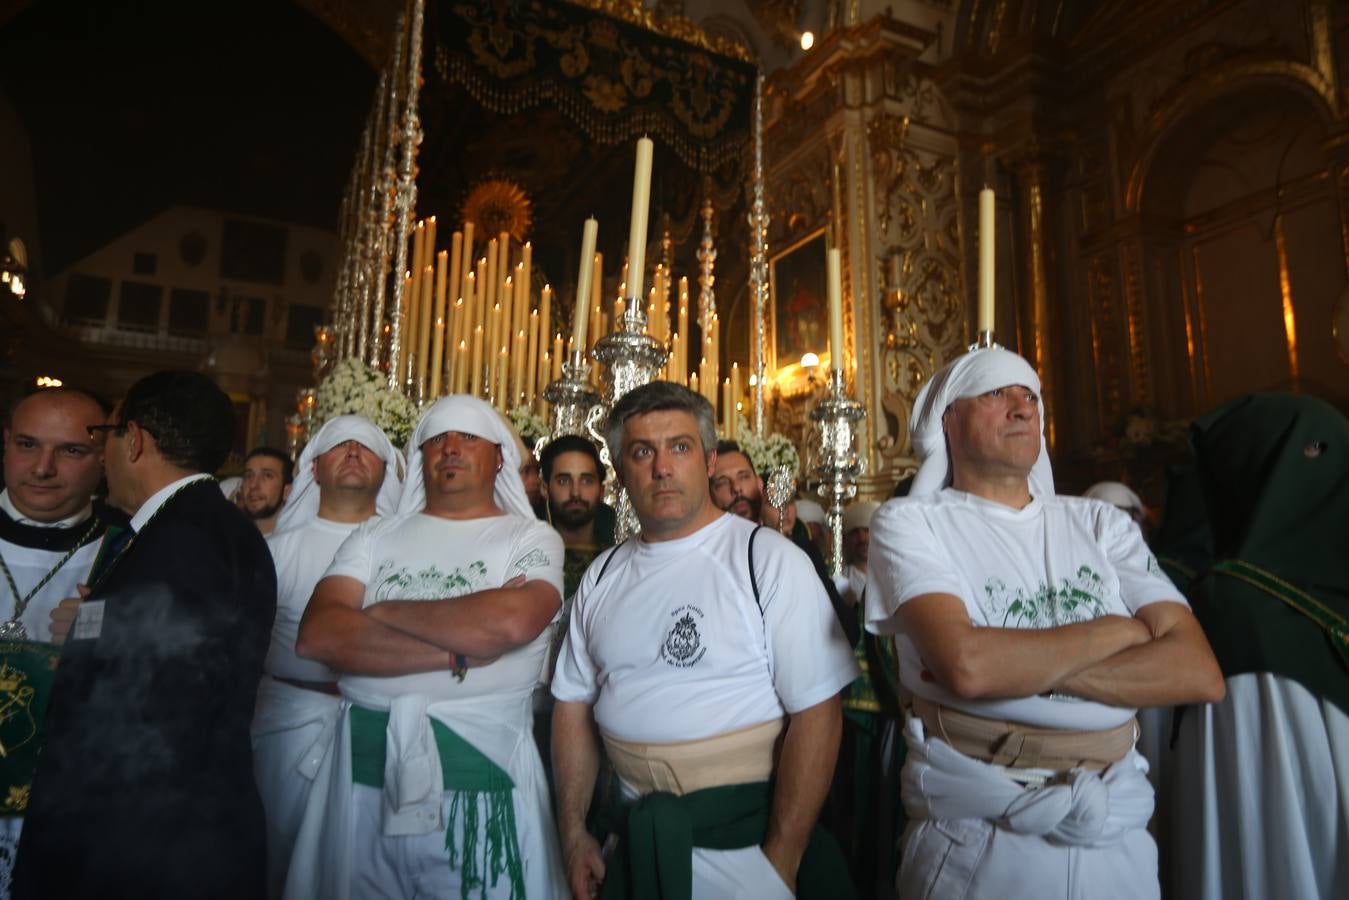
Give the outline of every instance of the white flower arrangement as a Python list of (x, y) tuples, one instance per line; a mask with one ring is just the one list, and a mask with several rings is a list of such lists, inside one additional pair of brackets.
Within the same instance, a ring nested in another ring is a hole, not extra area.
[(510, 409), (507, 413), (508, 420), (521, 438), (527, 440), (536, 439), (544, 435), (548, 429), (548, 424), (544, 417), (536, 413), (528, 405), (520, 404)]
[(346, 358), (336, 363), (317, 388), (315, 398), (315, 430), (328, 420), (340, 415), (360, 415), (370, 420), (385, 433), (396, 447), (403, 447), (410, 437), (419, 415), (416, 406), (403, 394), (389, 387), (384, 374), (354, 358)]
[(736, 441), (759, 474), (764, 477), (776, 467), (786, 466), (794, 477), (799, 476), (801, 469), (800, 457), (795, 446), (787, 437), (777, 432), (770, 432), (761, 438), (755, 435), (746, 418), (742, 415), (737, 415)]

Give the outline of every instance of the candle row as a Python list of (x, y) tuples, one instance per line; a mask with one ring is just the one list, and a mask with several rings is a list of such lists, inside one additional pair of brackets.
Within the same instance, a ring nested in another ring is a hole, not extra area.
[(531, 406), (554, 375), (553, 355), (547, 351), (547, 333), (551, 312), (552, 288), (543, 286), (536, 305), (532, 290), (532, 244), (525, 243), (514, 260), (510, 236), (506, 231), (486, 242), (484, 255), (474, 260), (474, 224), (470, 222), (453, 234), (450, 250), (435, 250), (436, 226), (434, 216), (417, 224), (413, 230), (412, 267), (405, 275), (405, 313), (403, 350), (395, 364), (401, 380), (412, 388), (415, 397), (434, 398), (447, 391), (489, 397), (502, 411), (521, 402)]

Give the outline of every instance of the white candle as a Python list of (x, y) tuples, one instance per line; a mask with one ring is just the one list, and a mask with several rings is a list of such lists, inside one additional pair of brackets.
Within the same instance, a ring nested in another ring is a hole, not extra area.
[(630, 227), (628, 261), (627, 297), (642, 298), (644, 259), (647, 233), (653, 142), (646, 136), (637, 141), (636, 163), (634, 175)]
[(977, 328), (979, 332), (992, 332), (994, 328), (995, 258), (995, 195), (991, 188), (983, 188), (979, 195), (979, 260), (978, 283), (978, 309)]
[(839, 249), (833, 248), (827, 251), (827, 283), (829, 316), (831, 367), (835, 370), (842, 371), (844, 361), (842, 311), (841, 267), (841, 253)]
[(591, 217), (586, 219), (583, 228), (583, 238), (578, 273), (578, 283), (575, 301), (573, 331), (573, 346), (584, 354), (586, 346), (586, 337), (594, 264), (595, 247), (598, 225), (596, 218)]

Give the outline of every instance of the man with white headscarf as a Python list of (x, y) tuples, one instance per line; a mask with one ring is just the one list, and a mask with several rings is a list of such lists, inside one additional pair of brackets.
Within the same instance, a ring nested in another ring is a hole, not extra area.
[(339, 671), (344, 716), (317, 779), (325, 788), (312, 792), (288, 875), (286, 896), (342, 900), (347, 897), (552, 897), (564, 889), (542, 765), (532, 736), (531, 698), (547, 659), (550, 623), (560, 608), (563, 547), (557, 533), (534, 517), (520, 480), (518, 450), (507, 424), (488, 404), (466, 395), (441, 398), (422, 415), (408, 446), (408, 472), (396, 515), (365, 522), (344, 544), (316, 589), (301, 624), (297, 652)]
[(1221, 674), (1195, 618), (1146, 548), (1138, 528), (1124, 513), (1100, 501), (1056, 495), (1044, 446), (1039, 378), (1020, 356), (997, 347), (973, 351), (941, 369), (919, 394), (910, 424), (920, 466), (910, 496), (886, 503), (872, 521), (867, 617), (871, 631), (895, 635), (902, 685), (915, 695), (906, 733), (909, 749), (901, 780), (908, 827), (897, 884), (901, 897), (960, 897), (1158, 898), (1157, 848), (1145, 828), (1154, 806), (1144, 760), (1134, 749), (1137, 706), (1218, 700), (1223, 694)]
[(332, 736), (341, 704), (336, 689), (337, 674), (321, 663), (297, 657), (295, 647), (301, 618), (315, 588), (341, 545), (363, 521), (395, 512), (401, 489), (401, 458), (386, 435), (363, 416), (345, 415), (329, 420), (306, 446), (300, 457), (290, 498), (267, 542), (277, 570), (277, 610), (252, 727), (255, 775), (267, 818), (268, 892), (275, 899), (283, 892), (290, 854), (321, 755)]

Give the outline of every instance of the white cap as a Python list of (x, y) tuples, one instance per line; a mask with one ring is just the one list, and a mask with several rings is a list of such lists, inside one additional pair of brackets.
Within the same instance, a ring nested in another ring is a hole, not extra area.
[[(934, 493), (951, 484), (952, 472), (942, 419), (945, 412), (956, 400), (980, 395), (994, 389), (1011, 385), (1025, 385), (1039, 395), (1041, 387), (1038, 375), (1021, 356), (999, 347), (989, 347), (968, 352), (944, 366), (924, 386), (916, 399), (910, 423), (910, 433), (914, 450), (921, 463), (910, 492), (913, 497)], [(1029, 477), (1032, 494), (1048, 497), (1054, 493), (1053, 478), (1043, 434), (1044, 420), (1043, 402), (1037, 398), (1041, 424), (1041, 448)]]
[(536, 518), (526, 495), (519, 471), (521, 460), (517, 442), (518, 438), (503, 416), (484, 400), (468, 395), (449, 395), (438, 400), (423, 413), (410, 439), (407, 449), (407, 475), (398, 507), (398, 513), (421, 511), (425, 506), (426, 497), (421, 446), (430, 438), (448, 431), (471, 434), (496, 444), (502, 453), (503, 466), (496, 474), (494, 489), (494, 501), (504, 512), (532, 519)]
[(851, 504), (843, 510), (842, 525), (844, 534), (858, 528), (870, 528), (871, 522), (876, 512), (880, 507), (880, 503), (873, 501), (858, 501)]
[(797, 518), (803, 522), (823, 525), (827, 524), (825, 511), (821, 505), (815, 501), (807, 498), (796, 499)]
[(357, 441), (385, 461), (384, 478), (376, 498), (376, 514), (389, 515), (395, 511), (402, 486), (400, 475), (403, 459), (383, 431), (367, 419), (356, 415), (341, 415), (328, 420), (306, 445), (296, 465), (291, 493), (277, 520), (276, 531), (305, 525), (319, 515), (320, 490), (314, 478), (313, 463), (319, 456), (351, 440)]
[(1084, 493), (1084, 497), (1100, 500), (1110, 504), (1130, 513), (1143, 513), (1144, 506), (1140, 496), (1122, 483), (1111, 481), (1105, 481), (1094, 484)]

